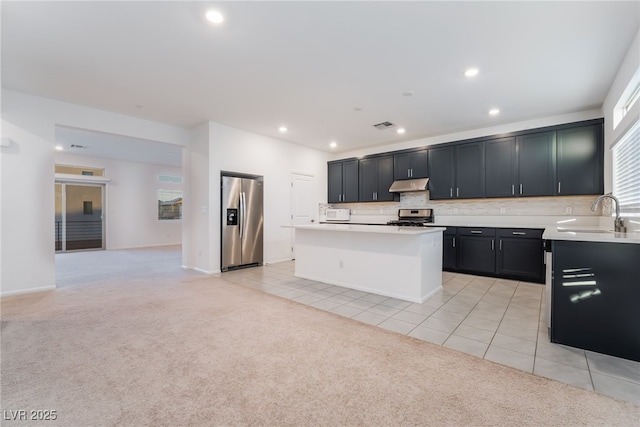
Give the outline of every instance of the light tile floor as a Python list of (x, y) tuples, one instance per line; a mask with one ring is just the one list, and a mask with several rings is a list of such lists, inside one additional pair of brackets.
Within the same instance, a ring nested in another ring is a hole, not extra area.
[(544, 286), (530, 283), (443, 272), (443, 289), (423, 303), (419, 304), (323, 283), (297, 278), (293, 274), (295, 265), (292, 261), (222, 273), (221, 278), (228, 282), (266, 292), (372, 325), (450, 348), (538, 375), (634, 403), (640, 405), (640, 363), (561, 345), (550, 343), (547, 329), (542, 316), (545, 311)]

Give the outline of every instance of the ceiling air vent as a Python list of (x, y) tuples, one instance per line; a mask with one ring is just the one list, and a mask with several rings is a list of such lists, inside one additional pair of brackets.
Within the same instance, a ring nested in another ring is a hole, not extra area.
[(382, 130), (390, 128), (397, 126), (396, 125), (390, 122), (386, 121), (378, 124), (372, 125), (376, 128), (380, 130)]

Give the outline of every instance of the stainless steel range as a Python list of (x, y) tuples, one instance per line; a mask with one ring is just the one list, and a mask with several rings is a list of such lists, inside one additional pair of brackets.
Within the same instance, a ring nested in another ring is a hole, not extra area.
[(389, 221), (387, 225), (399, 226), (403, 226), (424, 227), (429, 225), (433, 223), (434, 221), (433, 213), (432, 209), (399, 209), (398, 214), (398, 220)]

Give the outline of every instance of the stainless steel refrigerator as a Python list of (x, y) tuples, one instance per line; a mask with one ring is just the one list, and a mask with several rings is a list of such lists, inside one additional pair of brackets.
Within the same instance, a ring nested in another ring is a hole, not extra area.
[(263, 207), (263, 181), (261, 176), (252, 178), (239, 176), (222, 175), (221, 206), (222, 210), (221, 221), (221, 271), (227, 271), (231, 269), (255, 265), (263, 265), (263, 226), (264, 222)]

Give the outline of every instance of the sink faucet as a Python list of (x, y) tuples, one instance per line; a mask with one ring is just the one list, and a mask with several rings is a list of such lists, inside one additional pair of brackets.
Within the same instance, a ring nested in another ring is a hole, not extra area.
[(607, 195), (602, 195), (597, 198), (593, 203), (590, 210), (595, 211), (598, 206), (600, 202), (606, 198), (610, 198), (614, 201), (616, 210), (616, 217), (614, 223), (614, 232), (621, 232), (626, 233), (626, 228), (624, 224), (624, 219), (620, 217), (620, 209), (619, 200), (615, 196), (606, 194)]

